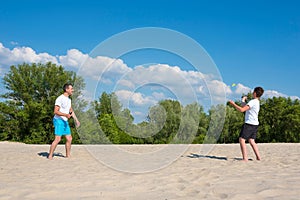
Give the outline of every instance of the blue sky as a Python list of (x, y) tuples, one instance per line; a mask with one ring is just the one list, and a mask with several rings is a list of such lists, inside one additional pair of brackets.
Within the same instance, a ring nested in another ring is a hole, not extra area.
[[(29, 60), (36, 61), (54, 60), (72, 69), (70, 62), (63, 62), (59, 57), (67, 59), (73, 53), (77, 55), (87, 55), (100, 43), (114, 35), (134, 28), (151, 27), (158, 27), (170, 29), (181, 33), (191, 38), (200, 44), (210, 56), (216, 65), (225, 85), (238, 84), (239, 88), (226, 88), (230, 90), (239, 90), (226, 95), (231, 98), (238, 98), (242, 88), (252, 88), (259, 85), (263, 87), (269, 96), (290, 96), (294, 98), (300, 97), (300, 92), (299, 88), (300, 82), (299, 74), (300, 70), (300, 22), (299, 1), (235, 1), (231, 0), (225, 1), (205, 1), (199, 0), (183, 1), (175, 0), (171, 1), (159, 0), (145, 1), (141, 0), (137, 1), (82, 1), (70, 0), (35, 1), (31, 0), (23, 1), (0, 1), (0, 41), (1, 45), (0, 52), (0, 72), (2, 77), (10, 65)], [(191, 71), (191, 66), (182, 59), (167, 53), (160, 53), (156, 51), (137, 52), (132, 56), (128, 54), (120, 58), (124, 65), (123, 69), (131, 68), (147, 63), (167, 64), (166, 68), (177, 66), (183, 71)], [(36, 59), (21, 59), (21, 53), (25, 54), (23, 58), (30, 55)], [(15, 54), (17, 49), (20, 50), (17, 59)]]

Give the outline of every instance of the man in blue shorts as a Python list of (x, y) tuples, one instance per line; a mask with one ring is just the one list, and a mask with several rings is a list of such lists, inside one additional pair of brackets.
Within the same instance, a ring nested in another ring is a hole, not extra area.
[(257, 145), (255, 142), (257, 132), (259, 123), (258, 119), (258, 115), (260, 108), (260, 98), (263, 94), (264, 92), (263, 88), (259, 87), (255, 87), (253, 94), (253, 99), (248, 102), (247, 104), (245, 103), (246, 97), (243, 97), (242, 102), (242, 107), (236, 104), (232, 101), (228, 102), (235, 107), (238, 111), (242, 112), (246, 112), (245, 117), (245, 122), (242, 127), (242, 129), (240, 133), (239, 141), (242, 153), (243, 159), (243, 161), (248, 161), (246, 144), (245, 141), (248, 140), (256, 156), (256, 160), (261, 160)]
[(50, 147), (49, 156), (48, 154), (48, 159), (52, 159), (53, 158), (53, 154), (57, 146), (60, 141), (62, 136), (65, 136), (66, 140), (65, 149), (66, 147), (66, 157), (69, 158), (70, 156), (71, 145), (72, 139), (70, 127), (68, 121), (68, 120), (71, 116), (75, 120), (76, 126), (76, 127), (80, 127), (80, 123), (77, 118), (71, 106), (71, 99), (69, 98), (73, 93), (73, 85), (68, 83), (63, 86), (64, 93), (57, 98), (55, 102), (54, 114), (55, 114), (53, 119), (55, 138)]

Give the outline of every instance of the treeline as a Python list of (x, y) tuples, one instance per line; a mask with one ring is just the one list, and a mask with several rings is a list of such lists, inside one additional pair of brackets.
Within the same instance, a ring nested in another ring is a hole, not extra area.
[[(43, 64), (23, 64), (16, 66), (11, 66), (9, 73), (4, 76), (3, 80), (7, 92), (1, 96), (5, 101), (0, 102), (0, 140), (18, 141), (27, 143), (48, 144), (54, 139), (52, 120), (55, 99), (62, 93), (62, 85), (67, 82), (75, 83), (75, 92), (73, 96), (73, 107), (81, 123), (81, 127), (76, 130), (72, 118), (70, 122), (72, 129), (73, 143), (98, 144), (112, 143), (117, 144), (152, 144), (187, 143), (234, 143), (238, 142), (239, 133), (244, 120), (244, 114), (237, 111), (229, 105), (222, 105), (212, 106), (209, 111), (205, 112), (202, 106), (196, 103), (183, 106), (177, 100), (162, 100), (156, 105), (149, 108), (147, 120), (135, 125), (133, 117), (128, 109), (124, 109), (115, 94), (102, 93), (100, 97), (89, 106), (81, 97), (81, 92), (85, 86), (83, 79), (73, 72), (65, 71), (63, 67), (51, 63)], [(300, 103), (298, 99), (293, 100), (289, 98), (275, 97), (268, 99), (262, 99), (259, 117), (260, 124), (257, 138), (257, 142), (300, 142)]]
[[(4, 87), (7, 91), (1, 91), (1, 98), (5, 100), (0, 102), (0, 140), (18, 141), (20, 142), (41, 144), (53, 142), (54, 137), (53, 132), (54, 130), (52, 121), (54, 108), (55, 99), (63, 92), (62, 85), (67, 82), (72, 82), (73, 84), (76, 80), (78, 90), (74, 97), (75, 98), (79, 95), (81, 90), (84, 86), (83, 80), (73, 72), (65, 71), (62, 66), (58, 66), (49, 62), (46, 64), (26, 64), (26, 63), (16, 66), (11, 66), (9, 71), (3, 78)], [(75, 133), (73, 137), (75, 142), (80, 142), (79, 138), (73, 127), (72, 133)], [(85, 105), (78, 104), (75, 109)], [(74, 127), (72, 120), (70, 124)]]

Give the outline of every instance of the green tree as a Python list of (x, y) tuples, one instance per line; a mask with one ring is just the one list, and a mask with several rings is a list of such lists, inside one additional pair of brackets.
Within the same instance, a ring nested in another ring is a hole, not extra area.
[(176, 143), (181, 143), (189, 144), (193, 142), (198, 132), (199, 122), (199, 117), (201, 113), (202, 109), (197, 103), (193, 103), (193, 104), (186, 105), (182, 110), (180, 124), (178, 132), (175, 136), (174, 141)]
[(203, 143), (208, 130), (209, 124), (209, 119), (207, 115), (204, 111), (204, 109), (201, 105), (200, 107), (199, 114), (199, 120), (198, 130), (196, 136), (193, 141), (194, 144), (201, 144)]
[[(62, 85), (67, 82), (76, 82), (81, 84), (76, 86), (77, 91), (77, 95), (80, 95), (80, 91), (84, 84), (81, 78), (77, 77), (74, 72), (65, 71), (62, 66), (58, 66), (49, 62), (45, 64), (37, 63), (28, 64), (24, 63), (17, 66), (11, 66), (9, 71), (3, 78), (5, 88), (7, 89), (7, 92), (1, 96), (5, 101), (0, 103), (1, 127), (0, 139), (19, 141), (29, 143), (48, 143), (52, 141), (53, 137), (53, 127), (52, 123), (54, 103), (57, 96), (62, 93)], [(78, 134), (73, 129), (74, 137), (74, 143), (79, 142)]]
[(117, 97), (115, 94), (115, 93), (108, 94), (105, 92), (103, 92), (100, 97), (99, 100), (94, 102), (95, 106), (95, 110), (98, 116), (102, 115), (103, 114), (113, 114), (117, 115), (121, 112), (122, 106)]
[(225, 125), (226, 111), (226, 105), (219, 104), (217, 105), (213, 105), (209, 111), (209, 121), (210, 119), (208, 130), (204, 140), (204, 143), (216, 143), (219, 139), (221, 133), (223, 129), (224, 123)]
[[(172, 100), (164, 100), (159, 102), (159, 105), (163, 108), (164, 108), (166, 116), (165, 122), (163, 127), (158, 133), (153, 136), (153, 139), (154, 143), (161, 143), (166, 144), (164, 143), (169, 143), (173, 140), (174, 136), (178, 133), (181, 120), (181, 111), (182, 107), (178, 101)], [(164, 113), (159, 112), (162, 114)]]
[(97, 118), (100, 125), (101, 130), (104, 134), (108, 141), (115, 144), (128, 144), (133, 143), (137, 140), (128, 134), (133, 126), (133, 118), (131, 115), (129, 110), (127, 109), (122, 110), (122, 106), (117, 97), (114, 93), (110, 94), (103, 92), (99, 99), (99, 102), (97, 101), (94, 102)]
[(260, 123), (258, 139), (262, 142), (299, 142), (300, 124), (300, 108), (299, 99), (291, 100), (290, 98), (278, 97), (274, 97), (266, 100), (262, 102), (259, 118)]
[[(116, 143), (120, 144), (143, 143), (157, 144), (172, 143), (237, 143), (242, 124), (244, 123), (244, 113), (239, 112), (229, 105), (216, 105), (211, 107), (208, 115), (204, 112), (203, 107), (195, 103), (190, 105), (182, 106), (178, 101), (170, 100), (162, 100), (156, 105), (149, 108), (149, 114), (146, 121), (136, 124), (133, 123), (134, 120), (129, 109), (123, 109), (115, 94), (111, 94), (103, 93), (99, 99), (99, 102), (95, 101), (95, 110), (101, 127), (100, 132), (97, 128), (93, 129), (92, 134), (85, 136), (90, 141), (96, 141), (91, 138), (93, 138), (104, 143)], [(288, 98), (275, 98), (269, 99), (261, 99), (261, 107), (259, 115), (260, 124), (257, 139), (258, 142), (299, 142), (300, 109), (299, 100), (292, 100)], [(84, 129), (87, 130), (91, 129), (92, 125), (97, 123), (89, 121)], [(249, 92), (248, 99), (252, 95)]]
[(224, 126), (218, 142), (221, 143), (234, 143), (238, 142), (239, 135), (242, 125), (244, 122), (244, 113), (238, 112), (236, 109), (229, 105), (227, 105), (226, 108), (226, 116)]

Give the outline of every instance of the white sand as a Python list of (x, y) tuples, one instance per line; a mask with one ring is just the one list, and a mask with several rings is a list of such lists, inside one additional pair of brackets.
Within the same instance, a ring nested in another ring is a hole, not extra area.
[[(276, 199), (281, 200), (300, 199), (300, 144), (258, 144), (259, 149), (262, 157), (262, 161), (256, 161), (252, 151), (248, 145), (249, 158), (254, 160), (246, 163), (239, 161), (241, 157), (240, 149), (238, 144), (222, 145), (217, 145), (206, 155), (201, 155), (199, 150), (203, 145), (190, 145), (183, 155), (166, 167), (146, 173), (133, 174), (119, 171), (108, 167), (95, 158), (84, 145), (72, 145), (72, 158), (68, 159), (60, 156), (55, 156), (53, 160), (48, 160), (46, 156), (50, 145), (27, 145), (20, 143), (0, 142), (0, 199), (144, 199), (148, 200), (195, 199)], [(164, 145), (126, 145), (120, 147), (129, 151), (142, 154), (150, 150), (156, 151)], [(56, 150), (56, 154), (65, 154), (64, 145), (59, 145)], [(120, 158), (119, 163), (123, 166), (129, 165), (124, 158)], [(101, 145), (96, 148), (109, 148)]]

